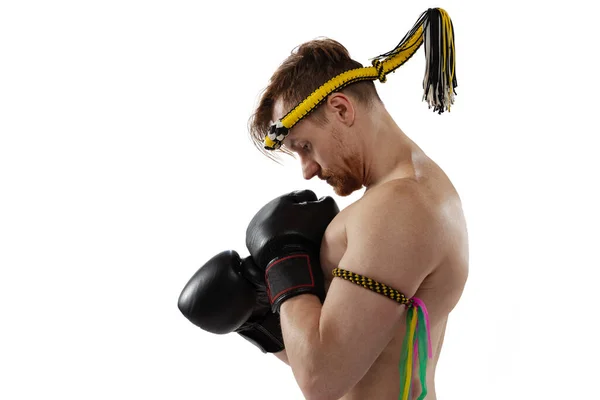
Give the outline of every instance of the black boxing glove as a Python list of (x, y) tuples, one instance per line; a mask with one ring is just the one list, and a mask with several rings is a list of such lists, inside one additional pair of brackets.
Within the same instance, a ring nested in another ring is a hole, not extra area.
[(264, 270), (267, 289), (273, 312), (279, 313), (280, 306), (286, 300), (298, 295), (308, 293), (316, 295), (323, 303), (325, 296), (323, 276), (320, 264), (320, 246), (325, 230), (334, 217), (339, 213), (339, 209), (332, 197), (324, 197), (319, 200), (311, 190), (304, 190), (290, 193), (279, 197), (266, 204), (252, 219), (247, 229), (246, 236), (247, 247), (258, 267)]
[(273, 313), (266, 292), (264, 277), (264, 272), (257, 267), (250, 256), (242, 260), (236, 251), (224, 251), (211, 259), (194, 274), (182, 291), (178, 301), (178, 308), (189, 321), (206, 331), (217, 334), (223, 334), (235, 332), (251, 342), (265, 353), (274, 353), (284, 350), (283, 338), (278, 314)]

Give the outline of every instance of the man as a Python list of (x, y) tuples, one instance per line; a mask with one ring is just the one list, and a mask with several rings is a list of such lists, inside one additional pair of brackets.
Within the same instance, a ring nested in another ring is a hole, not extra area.
[(456, 79), (454, 74), (452, 25), (445, 11), (430, 8), (394, 50), (376, 59), (372, 68), (362, 68), (339, 42), (328, 39), (312, 41), (301, 45), (274, 74), (249, 125), (256, 145), (271, 157), (273, 150), (298, 154), (306, 180), (316, 176), (330, 184), (341, 197), (366, 186), (364, 197), (340, 212), (332, 198), (317, 199), (311, 191), (292, 192), (272, 200), (255, 215), (247, 229), (247, 246), (251, 256), (242, 260), (235, 251), (222, 252), (207, 262), (189, 281), (179, 298), (179, 308), (189, 320), (207, 331), (218, 333), (237, 332), (265, 352), (272, 353), (289, 365), (305, 397), (310, 400), (400, 399), (435, 399), (435, 371), (444, 338), (448, 316), (458, 302), (467, 278), (468, 262), (467, 231), (459, 197), (448, 177), (397, 125), (379, 98), (371, 79), (385, 80), (385, 75), (404, 64), (424, 42), (428, 61), (424, 95), (435, 111), (442, 112), (451, 106)]
[[(408, 309), (379, 294), (342, 279), (334, 279), (331, 272), (338, 267), (391, 286), (410, 298), (419, 298), (426, 305), (429, 317), (432, 354), (426, 369), (427, 399), (436, 399), (434, 378), (449, 315), (461, 297), (468, 273), (468, 245), (466, 225), (458, 193), (445, 173), (397, 125), (379, 98), (372, 81), (358, 81), (326, 95), (310, 113), (280, 135), (278, 147), (268, 138), (263, 142), (273, 121), (279, 122), (305, 98), (333, 77), (353, 69), (362, 68), (361, 64), (351, 59), (346, 49), (336, 41), (325, 39), (305, 43), (289, 56), (274, 74), (250, 122), (250, 129), (258, 148), (271, 155), (264, 147), (298, 155), (305, 180), (317, 177), (325, 181), (342, 197), (366, 186), (364, 197), (336, 215), (325, 231), (320, 250), (320, 262), (325, 278), (326, 297), (322, 305), (317, 296), (304, 293), (283, 302), (279, 308), (285, 349), (275, 355), (290, 366), (301, 390), (307, 399), (396, 399), (403, 393), (398, 367), (407, 330), (404, 315)], [(422, 398), (419, 380), (416, 376), (411, 379), (411, 398)]]

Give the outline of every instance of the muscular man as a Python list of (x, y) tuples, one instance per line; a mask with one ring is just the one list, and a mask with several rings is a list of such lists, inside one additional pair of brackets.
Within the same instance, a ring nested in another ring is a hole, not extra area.
[[(276, 151), (297, 154), (305, 179), (317, 177), (332, 186), (338, 195), (345, 196), (366, 186), (363, 197), (337, 214), (325, 231), (320, 250), (320, 267), (324, 274), (326, 295), (323, 303), (316, 292), (304, 292), (282, 299), (277, 305), (286, 349), (275, 354), (290, 366), (301, 391), (310, 400), (348, 400), (416, 398), (436, 399), (435, 380), (436, 365), (441, 351), (449, 315), (461, 297), (468, 273), (468, 245), (466, 225), (458, 193), (446, 174), (396, 123), (380, 99), (372, 82), (358, 77), (348, 85), (344, 72), (363, 68), (361, 64), (351, 59), (346, 49), (335, 40), (321, 39), (303, 44), (286, 59), (273, 75), (251, 120), (251, 134), (257, 146), (270, 156)], [(406, 340), (408, 308), (377, 292), (331, 274), (337, 268), (377, 281), (399, 291), (407, 298), (419, 298), (428, 312), (431, 353), (424, 374), (425, 382), (420, 382), (418, 358), (413, 364), (410, 382), (402, 382), (399, 370)], [(456, 77), (450, 75), (424, 83), (428, 104), (441, 113), (450, 107)], [(390, 69), (375, 62), (373, 68), (380, 81)], [(438, 66), (438, 73), (454, 73), (452, 62), (443, 67)], [(257, 262), (261, 269), (274, 263), (272, 255), (263, 262)], [(291, 124), (288, 117), (300, 109), (300, 115)], [(447, 14), (441, 13), (439, 27), (448, 21)], [(260, 255), (250, 244), (249, 248), (256, 261)], [(425, 49), (435, 38), (430, 30)], [(335, 89), (321, 87), (331, 79)], [(435, 59), (443, 63), (442, 51), (438, 51)], [(320, 89), (323, 97), (309, 101)], [(428, 61), (428, 74), (437, 67)], [(423, 34), (414, 29), (411, 38)], [(428, 93), (429, 85), (439, 85)]]

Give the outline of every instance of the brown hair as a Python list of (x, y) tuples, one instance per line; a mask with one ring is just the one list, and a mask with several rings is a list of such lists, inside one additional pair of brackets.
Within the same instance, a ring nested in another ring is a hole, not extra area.
[[(258, 149), (265, 154), (272, 158), (272, 151), (264, 150), (263, 141), (271, 123), (274, 104), (280, 97), (283, 101), (284, 105), (290, 109), (303, 100), (321, 85), (337, 75), (348, 70), (363, 67), (361, 63), (351, 59), (348, 51), (343, 45), (334, 40), (326, 38), (319, 38), (305, 43), (294, 49), (285, 61), (280, 65), (271, 78), (268, 86), (264, 89), (257, 108), (249, 121), (249, 130), (251, 138)], [(370, 106), (375, 101), (380, 101), (373, 82), (369, 81), (364, 81), (349, 85), (342, 91), (363, 105)], [(317, 122), (327, 122), (318, 112), (319, 106), (313, 113)], [(282, 147), (281, 151), (289, 154), (289, 151)]]

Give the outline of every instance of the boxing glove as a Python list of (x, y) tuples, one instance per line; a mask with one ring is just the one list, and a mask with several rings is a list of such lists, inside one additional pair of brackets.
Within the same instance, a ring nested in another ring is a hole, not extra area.
[(257, 267), (251, 257), (241, 259), (238, 253), (230, 250), (219, 253), (203, 265), (192, 277), (181, 292), (178, 302), (178, 308), (189, 321), (206, 331), (217, 334), (223, 334), (235, 332), (251, 342), (265, 353), (273, 353), (284, 350), (283, 338), (280, 325), (279, 315), (271, 312), (271, 306), (266, 293), (266, 288), (264, 280), (264, 272)]
[(339, 209), (332, 197), (324, 197), (319, 200), (311, 190), (304, 190), (290, 193), (279, 197), (266, 204), (252, 219), (247, 229), (246, 236), (247, 247), (257, 266), (265, 271), (265, 279), (267, 286), (267, 291), (273, 312), (278, 313), (282, 303), (288, 299), (298, 295), (308, 293), (316, 295), (323, 303), (325, 295), (323, 275), (320, 264), (320, 246), (325, 230), (334, 217), (339, 213)]

